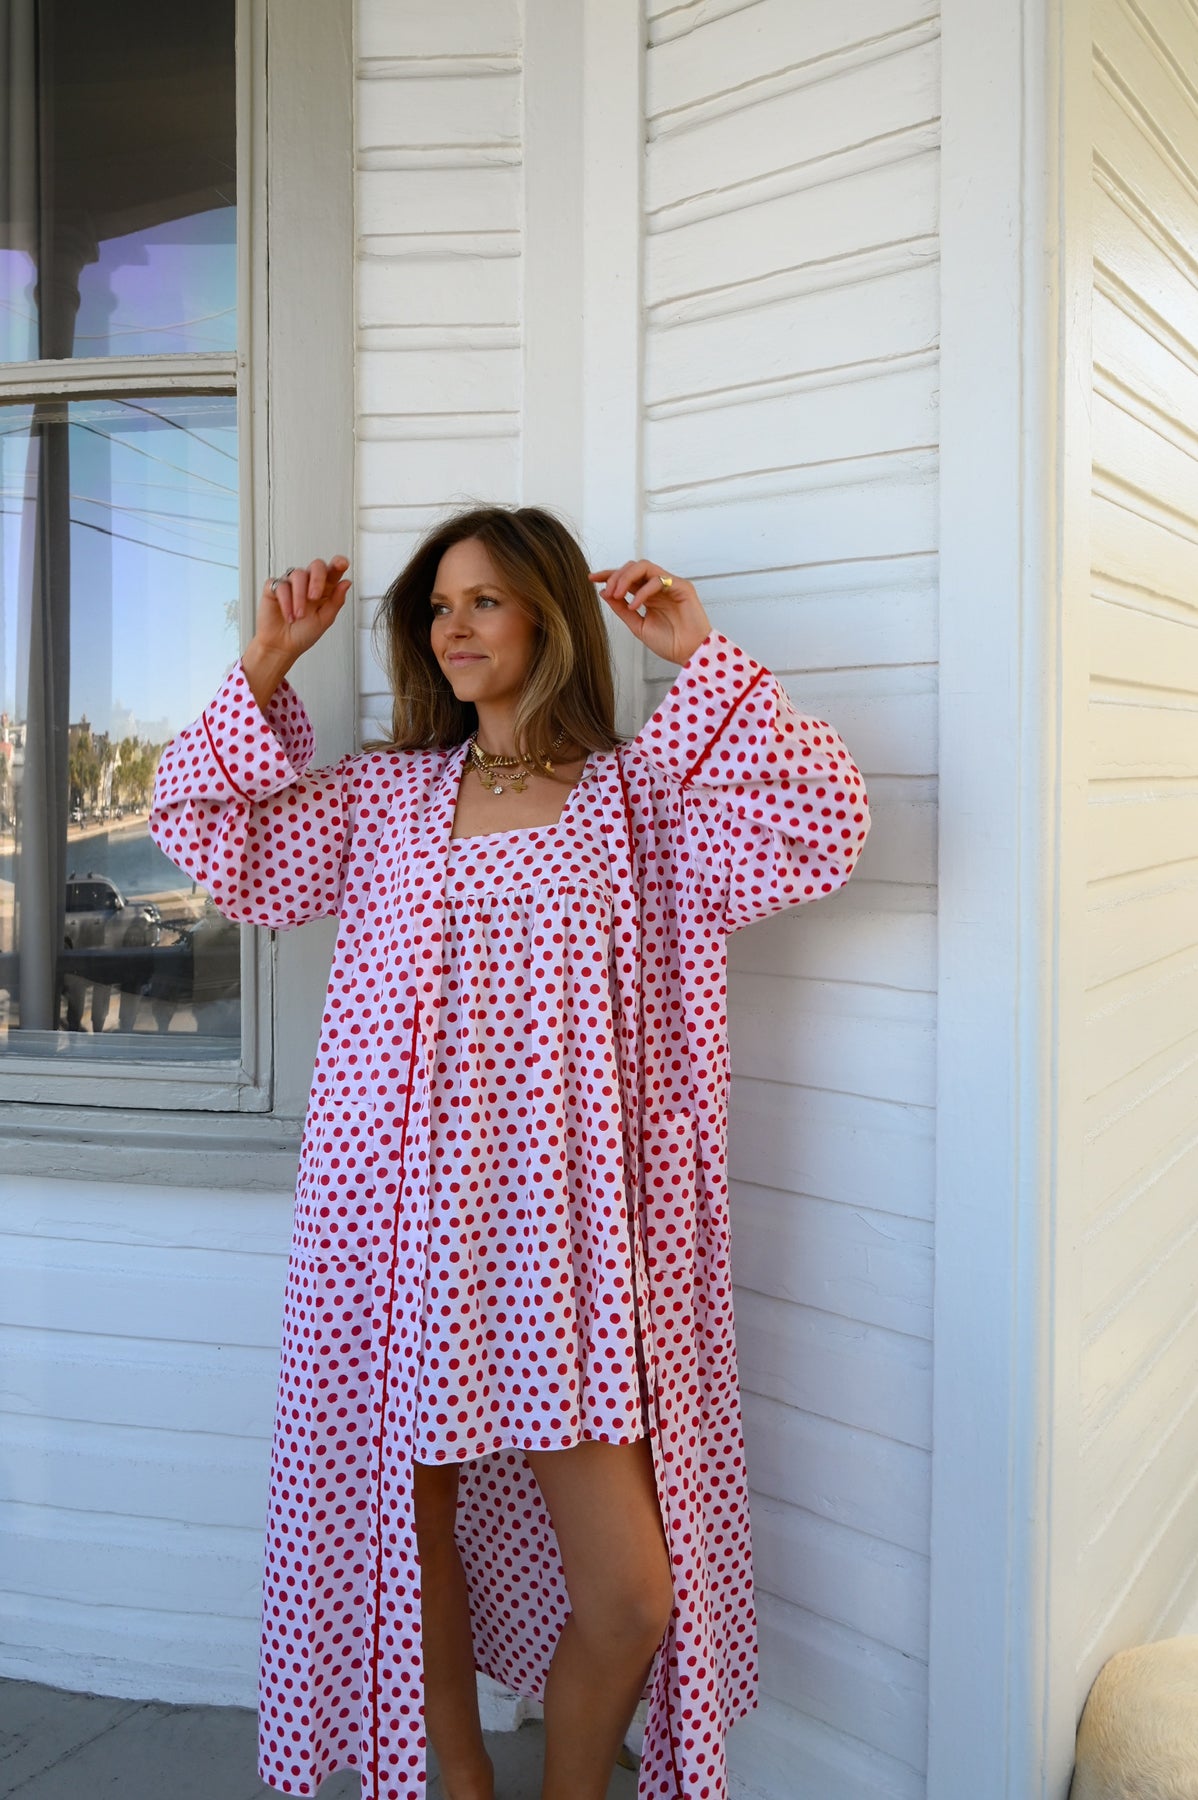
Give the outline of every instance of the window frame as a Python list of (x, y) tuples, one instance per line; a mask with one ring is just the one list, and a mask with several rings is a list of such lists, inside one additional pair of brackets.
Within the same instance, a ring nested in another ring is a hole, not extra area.
[[(83, 398), (120, 392), (236, 393), (239, 444), (240, 534), (240, 646), (253, 635), (260, 582), (273, 568), (353, 546), (354, 377), (353, 66), (351, 0), (236, 0), (238, 345), (235, 354), (46, 360), (0, 367), (0, 397), (6, 406), (37, 397)], [(0, 1060), (0, 1160), (10, 1173), (96, 1174), (95, 1148), (103, 1146), (106, 1175), (151, 1181), (196, 1180), (202, 1186), (284, 1186), (290, 1176), (313, 1065), (336, 921), (322, 920), (286, 932), (242, 926), (242, 1031), (240, 1059), (218, 1066), (5, 1055)], [(355, 746), (357, 638), (352, 614), (307, 656), (296, 681), (317, 733), (317, 761), (329, 765)], [(212, 1114), (224, 1120), (223, 1144), (213, 1142)], [(313, 329), (319, 329), (321, 355), (312, 356)]]

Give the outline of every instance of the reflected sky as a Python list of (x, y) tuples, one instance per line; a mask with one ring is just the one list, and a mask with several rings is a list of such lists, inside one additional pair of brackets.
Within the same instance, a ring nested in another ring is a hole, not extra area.
[[(86, 717), (95, 731), (162, 741), (197, 716), (237, 654), (238, 479), (235, 400), (231, 397), (141, 397), (56, 405), (54, 428), (68, 432), (70, 461), (71, 721)], [(37, 454), (29, 436), (30, 408), (12, 408), (0, 413), (0, 662), (0, 704), (15, 718), (23, 716), (31, 589), (29, 569)]]
[[(144, 230), (101, 242), (98, 260), (83, 265), (79, 279), (80, 305), (75, 321), (74, 355), (83, 356), (235, 352), (237, 331), (236, 284), (236, 209), (230, 206), (151, 226)], [(32, 360), (38, 353), (34, 264), (24, 251), (0, 250), (0, 361)]]

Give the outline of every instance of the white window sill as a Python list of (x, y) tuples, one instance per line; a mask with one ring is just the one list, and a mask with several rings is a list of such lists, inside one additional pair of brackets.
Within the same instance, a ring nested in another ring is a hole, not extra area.
[(12, 1104), (0, 1110), (0, 1171), (5, 1175), (81, 1180), (115, 1180), (157, 1187), (187, 1186), (218, 1190), (291, 1192), (295, 1185), (302, 1121), (253, 1113), (246, 1115)]

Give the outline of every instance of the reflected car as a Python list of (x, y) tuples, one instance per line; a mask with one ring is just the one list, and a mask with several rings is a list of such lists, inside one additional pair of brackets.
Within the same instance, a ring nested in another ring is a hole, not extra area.
[(154, 947), (161, 941), (162, 927), (160, 910), (153, 902), (129, 902), (110, 878), (92, 874), (84, 878), (71, 877), (66, 884), (64, 947), (70, 949), (133, 947)]

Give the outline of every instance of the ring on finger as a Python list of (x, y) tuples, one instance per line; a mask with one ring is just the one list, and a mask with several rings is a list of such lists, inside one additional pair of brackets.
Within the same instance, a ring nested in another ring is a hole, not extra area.
[(659, 584), (663, 590), (669, 590), (673, 584), (673, 577), (669, 575), (661, 575), (659, 578)]
[(277, 593), (277, 589), (280, 583), (285, 580), (294, 572), (295, 566), (291, 565), (282, 575), (272, 578), (269, 582), (270, 589), (273, 595)]

